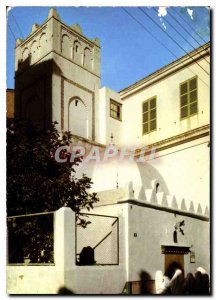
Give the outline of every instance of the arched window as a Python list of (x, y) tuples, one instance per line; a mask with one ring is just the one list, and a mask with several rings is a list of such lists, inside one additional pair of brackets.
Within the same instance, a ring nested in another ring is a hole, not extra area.
[(62, 54), (69, 58), (70, 56), (71, 46), (69, 37), (67, 35), (63, 35), (62, 39), (62, 43), (61, 48)]
[(31, 46), (31, 52), (33, 56), (36, 52), (37, 50), (37, 42), (35, 41), (34, 40)]
[(29, 52), (28, 48), (25, 48), (22, 55), (22, 60), (25, 61), (29, 56)]
[(73, 51), (73, 57), (74, 61), (80, 64), (82, 63), (82, 60), (81, 47), (80, 43), (77, 41), (74, 42)]
[(84, 66), (89, 69), (91, 69), (91, 52), (89, 48), (85, 48), (84, 53)]
[(85, 138), (89, 138), (88, 118), (87, 110), (85, 105), (83, 101), (78, 98), (74, 98), (70, 100), (68, 110), (68, 131), (71, 131), (72, 134), (80, 136)]
[(36, 61), (38, 56), (37, 41), (36, 40), (34, 41), (33, 42), (31, 46), (31, 62), (35, 62)]
[(47, 38), (45, 33), (41, 33), (43, 34), (41, 35), (39, 44), (40, 48), (39, 47), (40, 51), (40, 56), (41, 56), (47, 52)]

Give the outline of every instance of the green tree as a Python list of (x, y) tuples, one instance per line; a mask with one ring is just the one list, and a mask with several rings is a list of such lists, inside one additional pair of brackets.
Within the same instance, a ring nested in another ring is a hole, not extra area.
[[(55, 211), (64, 206), (69, 207), (76, 212), (77, 222), (82, 226), (87, 226), (88, 222), (79, 215), (81, 209), (85, 208), (89, 210), (93, 208), (93, 204), (98, 201), (96, 193), (89, 193), (92, 183), (91, 179), (84, 174), (80, 179), (76, 178), (74, 167), (81, 162), (81, 158), (77, 158), (74, 162), (70, 162), (70, 154), (63, 149), (60, 153), (61, 157), (67, 158), (66, 163), (60, 163), (55, 160), (55, 152), (60, 146), (72, 144), (72, 136), (70, 132), (66, 132), (59, 134), (54, 123), (49, 130), (45, 131), (29, 123), (9, 120), (7, 128), (7, 212), (8, 216), (13, 216)], [(17, 260), (17, 257), (25, 256), (34, 250), (34, 254), (30, 258), (31, 262), (46, 261), (52, 261), (50, 254), (44, 257), (44, 252), (51, 253), (48, 250), (52, 241), (49, 233), (52, 228), (52, 217), (49, 224), (45, 221), (45, 226), (42, 221), (43, 217), (33, 217), (25, 222), (19, 218), (10, 219), (9, 225), (9, 244), (20, 244), (21, 239), (23, 246), (22, 253), (18, 253), (18, 249), (13, 250), (11, 261)]]

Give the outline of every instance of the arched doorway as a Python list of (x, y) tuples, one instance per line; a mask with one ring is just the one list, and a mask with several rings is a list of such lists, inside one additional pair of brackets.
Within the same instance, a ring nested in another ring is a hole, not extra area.
[(80, 136), (88, 139), (89, 137), (89, 129), (88, 118), (87, 109), (84, 103), (80, 98), (76, 97), (77, 98), (73, 98), (69, 101), (68, 116), (68, 131), (71, 131), (72, 134)]

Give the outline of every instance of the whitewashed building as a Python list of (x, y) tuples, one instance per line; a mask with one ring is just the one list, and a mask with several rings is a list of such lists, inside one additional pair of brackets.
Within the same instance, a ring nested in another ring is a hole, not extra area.
[[(112, 143), (120, 150), (124, 148), (135, 149), (135, 156), (137, 160), (145, 147), (147, 161), (141, 162), (115, 159), (105, 162), (92, 161), (83, 165), (77, 172), (85, 172), (94, 181), (93, 190), (97, 192), (100, 199), (92, 211), (92, 222), (86, 229), (76, 228), (74, 213), (66, 207), (55, 213), (54, 224), (54, 266), (38, 266), (8, 265), (8, 293), (57, 293), (59, 288), (63, 286), (79, 294), (107, 294), (140, 293), (143, 280), (154, 293), (155, 274), (157, 270), (165, 271), (173, 261), (178, 262), (186, 272), (194, 272), (200, 265), (210, 273), (209, 209), (210, 198), (210, 44), (208, 43), (119, 92), (100, 86), (100, 43), (98, 38), (91, 40), (84, 36), (79, 25), (68, 26), (62, 22), (57, 12), (51, 8), (47, 20), (41, 25), (34, 24), (30, 35), (24, 40), (17, 40), (15, 52), (15, 113), (18, 118), (28, 118), (47, 128), (51, 121), (57, 121), (59, 131), (68, 130), (72, 132), (74, 143), (81, 143), (89, 149), (94, 145), (103, 150)], [(89, 246), (93, 248), (95, 262), (91, 265), (78, 265), (78, 258), (83, 248)], [(184, 236), (179, 230), (176, 239), (174, 235), (175, 228), (184, 220)]]

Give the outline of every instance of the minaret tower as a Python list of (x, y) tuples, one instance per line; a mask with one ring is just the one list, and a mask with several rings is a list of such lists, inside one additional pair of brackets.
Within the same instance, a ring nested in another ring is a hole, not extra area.
[(75, 135), (94, 141), (97, 134), (96, 132), (98, 93), (100, 86), (100, 47), (98, 38), (90, 40), (84, 36), (79, 25), (75, 24), (71, 26), (65, 25), (61, 20), (56, 10), (52, 8), (49, 12), (47, 20), (42, 25), (34, 24), (30, 34), (25, 40), (18, 39), (16, 43), (15, 56), (15, 116), (20, 119), (29, 119), (38, 124), (44, 128), (48, 128), (51, 122), (57, 121), (59, 131), (65, 130), (69, 130)]

